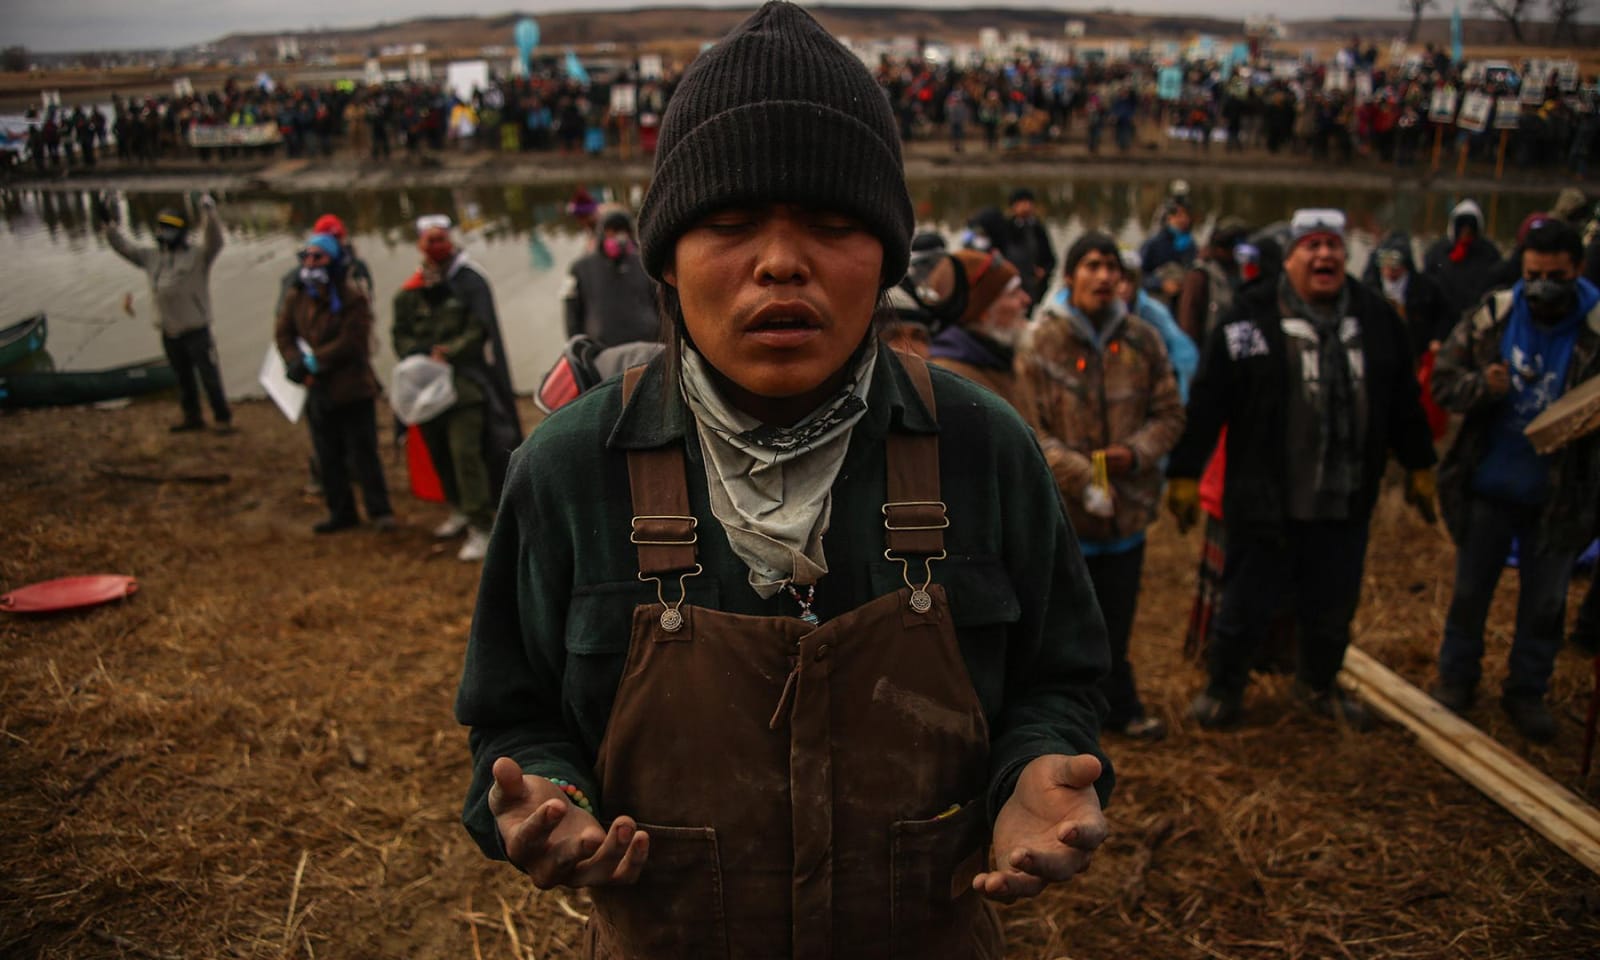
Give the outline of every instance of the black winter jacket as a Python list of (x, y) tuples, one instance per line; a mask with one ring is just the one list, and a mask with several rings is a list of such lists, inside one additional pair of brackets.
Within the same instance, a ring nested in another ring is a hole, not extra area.
[[(1224, 511), (1230, 529), (1269, 539), (1282, 536), (1287, 515), (1286, 409), (1291, 387), (1282, 313), (1275, 284), (1257, 284), (1247, 288), (1205, 342), (1198, 374), (1192, 384), (1185, 432), (1169, 458), (1168, 477), (1197, 479), (1208, 463), (1223, 427), (1227, 427)], [(1348, 278), (1349, 313), (1361, 323), (1363, 364), (1368, 405), (1362, 483), (1351, 505), (1352, 516), (1364, 523), (1371, 513), (1389, 452), (1407, 469), (1426, 469), (1437, 461), (1421, 402), (1405, 331), (1399, 317), (1382, 297)]]
[(1435, 242), (1424, 256), (1424, 272), (1435, 280), (1443, 294), (1449, 311), (1451, 329), (1464, 318), (1499, 281), (1503, 259), (1494, 244), (1480, 236), (1472, 242), (1464, 259), (1458, 263), (1450, 260), (1449, 256), (1454, 244), (1448, 237)]

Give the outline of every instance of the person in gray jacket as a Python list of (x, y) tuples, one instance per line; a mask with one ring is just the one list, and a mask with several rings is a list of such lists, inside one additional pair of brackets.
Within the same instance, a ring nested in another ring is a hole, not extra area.
[(625, 212), (612, 211), (603, 218), (598, 231), (599, 246), (573, 263), (563, 294), (568, 338), (586, 334), (606, 348), (632, 342), (660, 340), (660, 323), (655, 301), (654, 285), (641, 264), (633, 222)]
[(154, 247), (135, 246), (115, 226), (105, 225), (105, 238), (114, 251), (148, 274), (165, 353), (178, 381), (183, 419), (170, 428), (173, 433), (204, 429), (199, 391), (203, 385), (219, 433), (233, 432), (231, 412), (222, 384), (215, 345), (211, 332), (212, 314), (209, 286), (210, 271), (225, 241), (215, 210), (215, 201), (208, 195), (200, 199), (201, 241), (198, 247), (189, 244), (190, 222), (185, 213), (171, 208), (160, 211), (152, 228), (157, 242)]

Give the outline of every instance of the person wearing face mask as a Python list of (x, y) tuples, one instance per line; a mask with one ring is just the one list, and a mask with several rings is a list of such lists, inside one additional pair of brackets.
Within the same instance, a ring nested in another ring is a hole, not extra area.
[(1600, 435), (1590, 434), (1549, 455), (1538, 455), (1523, 432), (1528, 423), (1565, 392), (1600, 373), (1600, 289), (1579, 276), (1583, 245), (1575, 228), (1552, 218), (1529, 231), (1521, 251), (1522, 279), (1510, 289), (1496, 292), (1451, 333), (1439, 352), (1431, 389), (1440, 406), (1464, 415), (1463, 425), (1440, 470), (1440, 504), (1458, 551), (1454, 593), (1440, 646), (1435, 699), (1460, 714), (1471, 709), (1481, 675), (1484, 623), (1513, 538), (1518, 541), (1519, 585), (1516, 626), (1500, 703), (1516, 729), (1531, 741), (1547, 742), (1556, 736), (1556, 723), (1545, 701), (1554, 660), (1562, 642), (1567, 589), (1573, 564), (1595, 529), (1597, 502), (1594, 483), (1600, 472)]
[(1452, 326), (1463, 318), (1493, 286), (1503, 259), (1497, 247), (1484, 236), (1484, 217), (1480, 206), (1470, 199), (1461, 202), (1452, 210), (1449, 235), (1437, 241), (1425, 252), (1423, 272), (1433, 279), (1443, 293)]
[(1000, 254), (961, 250), (948, 258), (952, 273), (959, 273), (958, 288), (965, 291), (965, 302), (957, 319), (934, 336), (928, 350), (933, 363), (986, 387), (1015, 407), (1013, 362), (1015, 347), (1026, 325), (1031, 298), (1017, 269)]
[(1190, 716), (1203, 728), (1228, 727), (1239, 720), (1251, 669), (1286, 596), (1291, 597), (1299, 642), (1294, 696), (1307, 711), (1363, 729), (1371, 722), (1363, 705), (1336, 685), (1359, 599), (1371, 514), (1390, 452), (1408, 470), (1406, 497), (1426, 520), (1432, 520), (1435, 454), (1401, 321), (1383, 298), (1346, 275), (1345, 216), (1339, 210), (1311, 209), (1294, 213), (1282, 272), (1276, 281), (1248, 285), (1206, 341), (1188, 407), (1188, 425), (1169, 461), (1167, 503), (1184, 530), (1199, 518), (1199, 481), (1226, 425), (1226, 478), (1222, 498), (1227, 527), (1226, 558), (1207, 654), (1207, 688), (1191, 703)]
[(1162, 484), (1161, 462), (1183, 431), (1184, 409), (1160, 332), (1128, 311), (1117, 289), (1123, 276), (1122, 255), (1111, 236), (1093, 231), (1075, 242), (1064, 260), (1063, 289), (1049, 301), (1023, 337), (1015, 361), (1017, 406), (1036, 433), (1080, 541), (1106, 624), (1112, 659), (1111, 672), (1101, 687), (1110, 705), (1105, 729), (1133, 738), (1156, 740), (1165, 735), (1165, 722), (1148, 714), (1138, 696), (1128, 653), (1145, 549), (1145, 530), (1158, 516)]
[(183, 419), (169, 429), (175, 433), (204, 429), (200, 397), (202, 387), (211, 408), (217, 433), (233, 433), (231, 410), (222, 383), (215, 343), (211, 331), (212, 315), (209, 285), (210, 271), (222, 249), (224, 236), (214, 200), (208, 195), (201, 198), (201, 243), (197, 246), (190, 245), (190, 220), (183, 211), (168, 208), (159, 212), (153, 230), (157, 243), (152, 247), (136, 246), (106, 220), (100, 221), (108, 244), (115, 252), (147, 273), (165, 352), (178, 382)]
[[(349, 240), (346, 225), (337, 215), (329, 213), (318, 217), (311, 229), (312, 234), (327, 234), (337, 239), (341, 250), (341, 268), (348, 279), (362, 289), (371, 298), (373, 283), (370, 267), (356, 252), (354, 246)], [(298, 263), (284, 274), (280, 286), (280, 301), (299, 281), (300, 267)]]
[(314, 233), (300, 250), (301, 265), (295, 286), (281, 299), (273, 339), (286, 365), (289, 379), (308, 388), (306, 410), (316, 455), (321, 468), (323, 495), (330, 515), (313, 526), (314, 533), (331, 534), (359, 524), (350, 473), (359, 484), (369, 520), (380, 530), (394, 529), (395, 523), (377, 447), (375, 400), (381, 390), (370, 363), (373, 318), (367, 294), (347, 276), (342, 246), (331, 234)]
[(607, 348), (633, 342), (660, 340), (660, 321), (655, 307), (653, 282), (645, 272), (640, 260), (633, 222), (625, 212), (611, 211), (599, 224), (597, 248), (576, 260), (571, 268), (562, 294), (568, 338), (585, 335)]
[[(356, 253), (353, 246), (348, 240), (346, 227), (340, 218), (331, 213), (322, 215), (314, 223), (311, 233), (329, 235), (337, 241), (340, 250), (339, 261), (335, 266), (370, 299), (372, 292), (372, 278), (369, 266)], [(302, 264), (297, 260), (296, 264), (287, 270), (281, 279), (279, 297), (273, 313), (275, 319), (282, 306), (284, 298), (298, 286), (301, 280)], [(321, 470), (314, 449), (308, 463), (309, 482), (304, 491), (311, 495), (323, 494)]]
[(420, 432), (453, 513), (432, 532), (440, 540), (466, 535), (457, 557), (465, 563), (483, 560), (507, 458), (521, 438), (501, 338), (488, 285), (454, 243), (448, 217), (428, 216), (417, 220), (422, 265), (395, 296), (392, 341), (397, 358), (421, 354), (450, 365), (457, 400), (450, 409), (421, 425)]

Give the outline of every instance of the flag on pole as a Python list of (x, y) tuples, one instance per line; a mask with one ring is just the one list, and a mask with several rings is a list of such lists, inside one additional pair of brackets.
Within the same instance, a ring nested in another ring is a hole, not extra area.
[(1459, 66), (1464, 60), (1462, 36), (1463, 28), (1461, 14), (1458, 1), (1454, 7), (1452, 15), (1450, 28), (1451, 40), (1451, 53), (1453, 62)]
[(590, 76), (573, 50), (567, 50), (565, 60), (565, 72), (567, 77), (582, 85), (586, 86), (590, 84)]

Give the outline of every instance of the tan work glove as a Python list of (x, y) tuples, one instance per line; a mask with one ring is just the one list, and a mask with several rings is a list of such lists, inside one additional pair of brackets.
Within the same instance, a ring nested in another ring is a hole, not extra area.
[(1198, 480), (1190, 478), (1169, 479), (1166, 495), (1166, 506), (1177, 521), (1180, 531), (1185, 533), (1198, 522), (1200, 509)]
[(1407, 474), (1404, 499), (1407, 503), (1414, 507), (1425, 522), (1432, 524), (1437, 521), (1436, 503), (1437, 491), (1435, 472), (1432, 468), (1413, 470)]

